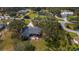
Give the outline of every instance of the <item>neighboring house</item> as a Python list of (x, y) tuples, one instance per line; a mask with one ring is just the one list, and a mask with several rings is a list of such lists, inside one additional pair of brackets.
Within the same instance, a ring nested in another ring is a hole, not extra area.
[(25, 13), (27, 11), (25, 10), (21, 10), (17, 12), (21, 13)]
[(0, 20), (4, 19), (4, 16), (0, 16)]
[(30, 11), (30, 9), (25, 9), (27, 10), (21, 10), (17, 12), (19, 13), (25, 13)]
[(5, 27), (5, 25), (4, 24), (0, 24), (0, 31), (4, 29)]
[(9, 16), (3, 15), (5, 16), (0, 16), (0, 20), (4, 20), (3, 19), (7, 20), (11, 17)]
[(14, 17), (10, 17), (11, 20), (15, 20), (15, 18)]
[(73, 15), (73, 12), (71, 12), (67, 10), (62, 10), (61, 13), (62, 19), (67, 22), (67, 16), (72, 15)]
[(8, 16), (4, 15), (4, 19), (6, 20), (10, 19), (10, 16)]
[(4, 24), (0, 24), (0, 39), (2, 35), (2, 30), (5, 29), (5, 25)]
[(34, 40), (38, 40), (41, 34), (41, 28), (34, 26), (30, 23), (28, 23), (30, 24), (26, 27), (22, 29), (21, 33), (21, 37), (24, 39), (29, 39)]
[(15, 18), (15, 20), (23, 20), (20, 18)]

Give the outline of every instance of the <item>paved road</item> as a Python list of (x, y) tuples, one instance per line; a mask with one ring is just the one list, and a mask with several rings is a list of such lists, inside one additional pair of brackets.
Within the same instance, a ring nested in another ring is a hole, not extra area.
[(65, 18), (60, 18), (55, 15), (55, 16), (57, 19), (61, 19), (65, 21), (63, 21), (59, 20), (58, 22), (60, 23), (62, 27), (65, 31), (75, 33), (79, 36), (79, 31), (74, 30), (66, 28), (65, 24), (69, 24), (67, 23), (71, 24), (73, 24), (66, 19), (68, 18), (63, 17)]

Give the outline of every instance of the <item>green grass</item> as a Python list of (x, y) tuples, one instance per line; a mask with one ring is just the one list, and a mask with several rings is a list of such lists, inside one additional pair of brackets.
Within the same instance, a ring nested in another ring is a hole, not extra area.
[(72, 19), (78, 17), (76, 16), (68, 16), (68, 19)]
[(69, 34), (72, 38), (77, 37), (77, 34), (75, 33), (69, 33)]
[(38, 40), (31, 40), (32, 45), (35, 46), (36, 49), (34, 50), (39, 51), (43, 51), (47, 49), (49, 47), (46, 46), (46, 42), (42, 39)]
[(30, 23), (30, 19), (25, 19), (24, 22), (26, 25)]

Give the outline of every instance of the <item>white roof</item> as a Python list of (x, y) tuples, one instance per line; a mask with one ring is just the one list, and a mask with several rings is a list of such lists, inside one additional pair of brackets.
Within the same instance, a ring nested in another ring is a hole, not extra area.
[(67, 11), (63, 11), (62, 13), (61, 11), (61, 15), (65, 14), (66, 15), (73, 15), (73, 12)]
[(22, 13), (26, 12), (26, 10), (25, 10), (21, 10), (17, 12)]
[(4, 19), (4, 16), (0, 16), (1, 19)]
[(21, 13), (24, 13), (31, 10), (27, 9), (25, 10), (21, 10), (17, 12)]
[(33, 23), (31, 22), (26, 26), (30, 27), (34, 27)]

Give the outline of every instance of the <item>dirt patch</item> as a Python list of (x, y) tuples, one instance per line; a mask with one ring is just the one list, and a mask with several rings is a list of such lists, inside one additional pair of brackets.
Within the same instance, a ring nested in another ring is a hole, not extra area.
[(12, 32), (7, 29), (6, 28), (2, 34), (2, 39), (4, 40), (2, 44), (3, 45), (3, 49), (1, 50), (6, 51), (13, 51), (14, 49), (14, 44), (12, 38), (11, 39)]

